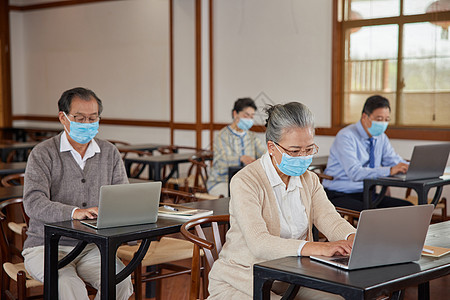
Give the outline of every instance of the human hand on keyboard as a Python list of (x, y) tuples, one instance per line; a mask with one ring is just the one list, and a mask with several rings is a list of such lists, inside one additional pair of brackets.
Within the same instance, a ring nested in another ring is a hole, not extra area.
[(345, 240), (339, 240), (341, 241), (329, 242), (310, 242), (306, 243), (302, 249), (301, 254), (303, 256), (320, 255), (325, 256), (342, 255), (346, 256), (350, 255), (352, 248), (353, 241)]

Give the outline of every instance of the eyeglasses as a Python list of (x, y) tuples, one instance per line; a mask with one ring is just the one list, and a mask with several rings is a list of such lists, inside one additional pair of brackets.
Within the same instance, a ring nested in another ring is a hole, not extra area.
[(69, 114), (68, 115), (73, 117), (74, 121), (78, 123), (85, 123), (86, 121), (89, 123), (93, 123), (99, 121), (101, 117), (98, 115), (88, 116), (90, 117), (79, 114), (75, 115)]
[(277, 145), (283, 149), (286, 153), (287, 154), (294, 157), (314, 155), (318, 153), (319, 147), (315, 144), (314, 144), (303, 149), (295, 150), (288, 150), (276, 142), (273, 142)]
[(373, 121), (384, 122), (390, 122), (391, 120), (390, 118), (386, 118), (386, 119), (382, 117), (377, 117), (374, 119), (369, 118)]

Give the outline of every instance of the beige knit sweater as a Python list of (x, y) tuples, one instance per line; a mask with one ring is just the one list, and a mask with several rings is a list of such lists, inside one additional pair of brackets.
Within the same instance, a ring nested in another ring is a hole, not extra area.
[[(259, 159), (246, 167), (236, 174), (231, 180), (230, 221), (231, 226), (226, 236), (226, 242), (209, 275), (209, 285), (210, 299), (251, 299), (253, 292), (253, 264), (264, 261), (290, 256), (297, 256), (300, 240), (280, 238), (280, 224), (278, 208), (274, 192)], [(308, 171), (299, 177), (303, 186), (300, 190), (301, 198), (305, 207), (309, 225), (307, 240), (312, 242), (312, 228), (313, 224), (331, 241), (344, 240), (348, 234), (356, 231), (353, 227), (337, 213), (334, 207), (328, 199), (317, 177), (314, 173)]]

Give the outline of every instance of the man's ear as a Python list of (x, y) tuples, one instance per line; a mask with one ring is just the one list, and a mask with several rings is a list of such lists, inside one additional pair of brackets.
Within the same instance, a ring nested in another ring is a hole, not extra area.
[(58, 114), (58, 118), (61, 124), (64, 125), (66, 125), (64, 124), (68, 121), (67, 120), (63, 112), (61, 110)]
[(362, 121), (365, 126), (370, 127), (371, 125), (371, 121), (369, 115), (367, 113), (363, 113), (362, 116)]

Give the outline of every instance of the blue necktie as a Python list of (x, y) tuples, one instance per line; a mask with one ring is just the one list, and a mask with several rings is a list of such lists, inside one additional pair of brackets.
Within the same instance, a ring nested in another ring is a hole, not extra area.
[(370, 138), (369, 139), (370, 144), (369, 147), (369, 166), (370, 168), (374, 168), (375, 166), (374, 145), (374, 138), (372, 137)]

